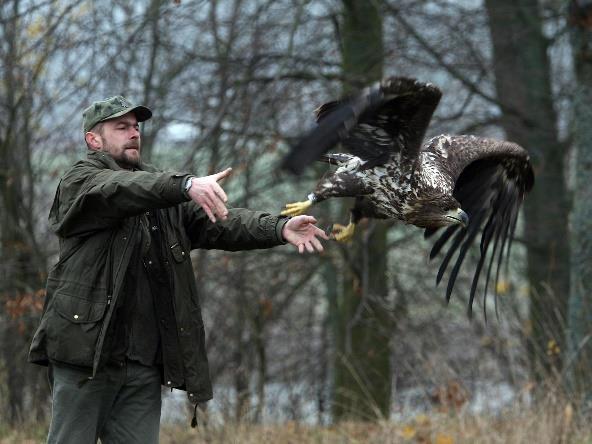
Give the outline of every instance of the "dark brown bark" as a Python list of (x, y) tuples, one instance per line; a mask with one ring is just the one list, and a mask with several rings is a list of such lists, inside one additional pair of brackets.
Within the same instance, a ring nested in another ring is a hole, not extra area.
[[(374, 220), (370, 224), (358, 225), (356, 238), (352, 246), (347, 248), (343, 290), (333, 305), (333, 322), (336, 341), (336, 355), (334, 363), (333, 405), (332, 409), (334, 420), (350, 419), (371, 420), (388, 417), (391, 397), (390, 338), (391, 331), (387, 308), (386, 251), (387, 226)], [(383, 77), (383, 44), (380, 2), (343, 0), (343, 23), (341, 30), (343, 49), (343, 72), (346, 79), (345, 93)]]
[(547, 42), (542, 32), (542, 21), (536, 0), (517, 1), (511, 0), (486, 0), (485, 4), (487, 9), (493, 47), (495, 82), (502, 113), (501, 123), (509, 139), (524, 146), (531, 154), (536, 176), (535, 187), (525, 201), (525, 221), (524, 236), (528, 250), (528, 278), (530, 289), (530, 320), (528, 346), (532, 376), (539, 381), (562, 369), (561, 353), (565, 348), (564, 331), (569, 291), (569, 260), (568, 223), (569, 203), (565, 177), (566, 146), (558, 139), (557, 118), (553, 102)]
[(0, 359), (5, 370), (3, 374), (7, 395), (0, 407), (5, 416), (0, 418), (14, 425), (25, 420), (25, 393), (43, 396), (48, 392), (33, 390), (39, 369), (25, 368), (29, 339), (38, 310), (38, 298), (42, 287), (45, 267), (44, 253), (35, 242), (33, 204), (33, 190), (34, 178), (31, 167), (32, 130), (31, 123), (33, 112), (32, 84), (22, 85), (25, 81), (34, 82), (36, 73), (28, 76), (24, 68), (18, 64), (20, 57), (18, 43), (22, 30), (17, 19), (21, 7), (20, 2), (15, 0), (5, 10), (8, 14), (3, 32), (4, 45), (0, 54), (0, 63), (2, 67), (0, 81), (2, 88), (6, 93), (1, 103), (0, 126), (0, 326)]
[(592, 314), (592, 131), (592, 3), (579, 1), (571, 1), (569, 21), (570, 25), (577, 83), (574, 96), (574, 120), (573, 124), (576, 165), (575, 172), (574, 202), (571, 223), (571, 243), (572, 247), (571, 264), (571, 291), (569, 305), (568, 329), (569, 335), (569, 352), (566, 359), (569, 363), (570, 387), (573, 391), (573, 395), (589, 402), (592, 395), (592, 383), (589, 378), (592, 367), (592, 325), (590, 321)]

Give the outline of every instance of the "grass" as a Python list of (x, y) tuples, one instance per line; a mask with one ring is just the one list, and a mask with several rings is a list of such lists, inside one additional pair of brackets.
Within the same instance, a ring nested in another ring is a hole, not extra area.
[[(346, 422), (331, 426), (311, 426), (296, 422), (289, 422), (279, 425), (269, 425), (229, 424), (191, 429), (187, 423), (163, 425), (161, 429), (161, 444), (260, 444), (267, 443), (298, 444), (355, 444), (359, 443), (426, 444), (502, 443), (507, 444), (522, 443), (535, 444), (581, 444), (592, 443), (592, 425), (578, 419), (570, 403), (550, 397), (533, 408), (517, 405), (495, 416), (481, 415), (472, 415), (466, 412), (432, 412), (428, 415), (421, 415), (403, 422), (383, 421), (375, 423)], [(46, 427), (30, 425), (16, 431), (0, 427), (0, 444), (30, 444), (44, 442)]]
[(374, 423), (361, 423), (349, 422), (327, 427), (313, 427), (295, 423), (288, 423), (278, 426), (234, 425), (209, 429), (194, 430), (183, 427), (164, 426), (161, 435), (161, 443), (166, 444), (204, 443), (213, 444), (224, 443), (249, 444), (272, 443), (299, 444), (304, 443), (335, 444), (410, 443), (418, 444), (497, 443), (504, 444), (521, 443), (552, 444), (575, 443), (592, 443), (592, 426), (588, 425), (576, 424), (571, 406), (549, 406), (545, 409), (536, 411), (530, 410), (512, 409), (497, 417), (475, 416), (461, 413), (452, 415), (440, 413), (419, 416), (403, 423), (396, 423), (389, 421)]

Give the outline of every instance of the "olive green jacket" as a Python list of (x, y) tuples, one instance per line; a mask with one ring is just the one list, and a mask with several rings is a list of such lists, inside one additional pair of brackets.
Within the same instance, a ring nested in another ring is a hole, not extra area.
[(131, 242), (137, 234), (141, 214), (150, 209), (163, 209), (162, 234), (168, 248), (163, 263), (167, 266), (171, 283), (177, 330), (185, 375), (185, 388), (193, 401), (201, 402), (212, 398), (212, 392), (205, 346), (205, 337), (200, 305), (189, 253), (194, 248), (237, 250), (272, 247), (283, 243), (281, 231), (287, 219), (244, 209), (230, 209), (227, 220), (212, 223), (202, 209), (186, 197), (183, 187), (188, 175), (158, 171), (144, 164), (139, 172), (124, 170), (106, 153), (89, 150), (87, 159), (78, 162), (64, 174), (58, 187), (49, 217), (51, 228), (59, 236), (60, 258), (48, 275), (45, 304), (39, 326), (32, 341), (29, 356), (31, 362), (46, 365), (49, 361), (65, 363), (89, 368), (89, 378), (93, 377), (106, 359), (105, 338), (117, 300), (121, 295), (125, 274), (132, 253)]

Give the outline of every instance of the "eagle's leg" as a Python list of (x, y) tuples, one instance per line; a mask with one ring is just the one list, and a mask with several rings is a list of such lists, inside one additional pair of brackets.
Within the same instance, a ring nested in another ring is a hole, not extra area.
[(350, 217), (349, 224), (345, 226), (338, 224), (334, 224), (332, 230), (331, 237), (339, 242), (346, 242), (351, 241), (354, 235), (356, 225), (359, 223), (362, 218), (367, 217), (384, 218), (383, 215), (376, 213), (374, 205), (364, 196), (357, 196), (354, 207), (350, 211)]
[(286, 204), (284, 210), (280, 214), (284, 216), (296, 216), (302, 214), (309, 208), (317, 201), (315, 194), (312, 193), (307, 196), (307, 200), (305, 201), (290, 203)]
[[(358, 196), (364, 194), (371, 193), (373, 190), (359, 177), (351, 171), (340, 171), (338, 169), (336, 173), (325, 178), (318, 184), (314, 192), (309, 194), (306, 201), (297, 202), (286, 204), (285, 208), (280, 214), (286, 216), (294, 216), (302, 214), (313, 205), (329, 198), (336, 197)], [(355, 170), (359, 165), (360, 159), (350, 155), (350, 160), (354, 165), (350, 167)], [(344, 168), (342, 164), (340, 168)]]
[(334, 224), (332, 228), (331, 237), (332, 238), (339, 242), (348, 242), (352, 240), (355, 230), (356, 225), (350, 217), (350, 223), (346, 226), (339, 224)]
[(362, 214), (359, 208), (358, 208), (363, 199), (359, 196), (356, 200), (356, 205), (350, 211), (350, 219), (348, 225), (344, 226), (339, 224), (334, 224), (332, 230), (331, 237), (340, 242), (348, 242), (352, 240), (354, 235), (356, 225), (360, 220), (362, 218)]

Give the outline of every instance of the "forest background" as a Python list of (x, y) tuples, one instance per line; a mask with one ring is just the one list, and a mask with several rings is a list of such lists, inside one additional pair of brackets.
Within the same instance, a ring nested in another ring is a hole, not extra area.
[[(396, 440), (482, 440), (501, 423), (532, 413), (532, 433), (551, 443), (583, 436), (591, 398), (592, 208), (592, 2), (588, 0), (428, 0), (144, 0), (3, 0), (0, 4), (0, 437), (21, 436), (31, 423), (42, 437), (51, 411), (45, 369), (25, 363), (28, 346), (43, 306), (46, 274), (57, 259), (57, 239), (48, 229), (47, 216), (60, 175), (76, 160), (85, 156), (80, 112), (94, 100), (120, 94), (151, 108), (155, 117), (142, 125), (144, 158), (161, 167), (205, 175), (233, 166), (233, 177), (224, 184), (232, 205), (279, 213), (284, 203), (303, 199), (327, 168), (313, 165), (299, 179), (280, 172), (277, 166), (293, 142), (314, 123), (314, 108), (386, 76), (408, 76), (436, 84), (445, 93), (427, 134), (474, 134), (511, 140), (528, 149), (535, 169), (536, 185), (526, 200), (509, 266), (497, 288), (498, 298), (479, 299), (472, 321), (465, 316), (471, 269), (465, 265), (449, 305), (435, 282), (438, 261), (428, 262), (429, 245), (418, 228), (380, 221), (365, 221), (351, 246), (328, 243), (322, 256), (301, 256), (288, 247), (258, 252), (195, 251), (192, 256), (203, 305), (215, 398), (208, 408), (207, 423), (217, 431), (239, 424), (321, 428), (342, 424), (346, 439), (356, 440), (356, 423), (382, 424), (380, 431)], [(323, 226), (346, 221), (349, 202), (332, 201), (311, 210)], [(188, 425), (184, 402), (166, 393), (163, 423)], [(452, 416), (465, 425), (439, 436)], [(512, 435), (515, 426), (501, 427)]]

